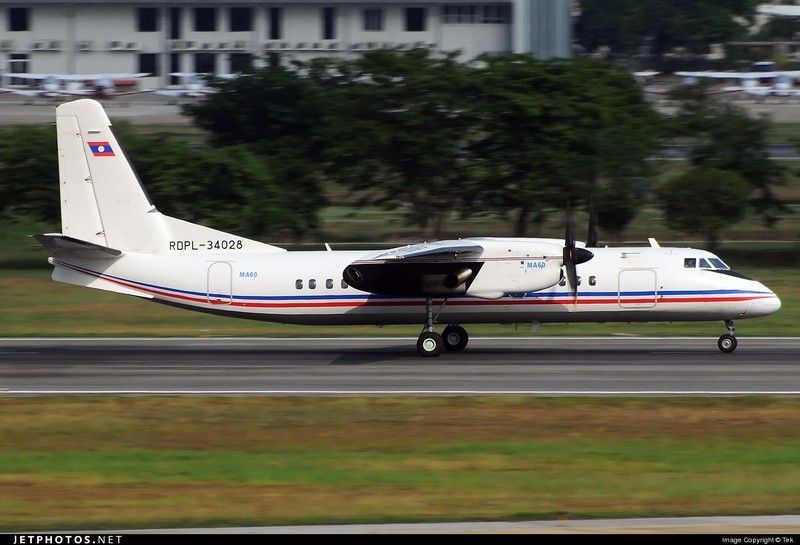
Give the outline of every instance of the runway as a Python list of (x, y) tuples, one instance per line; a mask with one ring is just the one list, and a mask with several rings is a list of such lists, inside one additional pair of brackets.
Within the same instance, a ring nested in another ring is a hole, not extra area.
[(633, 396), (800, 395), (800, 375), (796, 361), (800, 338), (740, 338), (739, 347), (733, 355), (718, 352), (715, 338), (675, 337), (563, 337), (487, 338), (473, 338), (466, 350), (459, 353), (445, 353), (437, 358), (419, 358), (412, 338), (260, 338), (0, 339), (0, 395), (246, 395), (275, 396), (446, 395)]

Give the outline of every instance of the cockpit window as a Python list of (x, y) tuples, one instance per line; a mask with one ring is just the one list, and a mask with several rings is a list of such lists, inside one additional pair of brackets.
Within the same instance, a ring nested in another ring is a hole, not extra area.
[(718, 258), (709, 258), (709, 260), (715, 269), (726, 270), (730, 270), (730, 267), (726, 265), (723, 261)]
[(684, 268), (696, 268), (714, 270), (731, 270), (729, 266), (720, 259), (716, 257), (709, 257), (705, 258), (684, 258)]

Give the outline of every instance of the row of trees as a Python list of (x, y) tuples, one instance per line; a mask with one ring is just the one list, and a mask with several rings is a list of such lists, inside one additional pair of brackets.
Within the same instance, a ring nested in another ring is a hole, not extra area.
[(761, 0), (708, 0), (700, 2), (693, 0), (580, 0), (581, 11), (576, 28), (576, 37), (581, 45), (592, 51), (605, 45), (615, 52), (637, 55), (646, 54), (657, 58), (680, 46), (693, 53), (708, 53), (710, 44), (747, 38), (749, 28), (755, 22), (756, 8)]
[[(637, 185), (653, 174), (654, 162), (646, 160), (657, 154), (664, 139), (681, 134), (695, 135), (699, 144), (691, 159), (693, 171), (668, 183), (662, 197), (674, 228), (705, 232), (712, 242), (722, 223), (740, 218), (755, 190), (767, 220), (774, 220), (781, 207), (770, 191), (786, 174), (766, 157), (764, 136), (768, 122), (749, 119), (741, 110), (700, 98), (686, 102), (680, 115), (665, 120), (654, 111), (632, 76), (601, 61), (585, 58), (542, 60), (526, 55), (489, 56), (471, 64), (459, 63), (455, 55), (422, 48), (407, 52), (376, 49), (355, 60), (325, 59), (285, 67), (276, 62), (237, 79), (212, 82), (220, 91), (200, 102), (184, 106), (184, 113), (208, 133), (208, 142), (201, 145), (162, 135), (142, 135), (126, 124), (116, 124), (117, 133), (154, 200), (165, 213), (250, 236), (265, 237), (290, 232), (299, 237), (313, 233), (325, 203), (323, 187), (330, 181), (342, 185), (367, 203), (406, 210), (410, 221), (421, 227), (421, 236), (436, 237), (452, 209), (467, 215), (496, 214), (512, 219), (513, 234), (522, 236), (547, 215), (594, 200), (603, 231), (620, 233), (637, 213)], [(18, 127), (0, 133), (0, 206), (3, 212), (54, 217), (58, 216), (55, 134), (51, 127)], [(713, 209), (699, 214), (680, 208), (699, 204), (695, 198), (677, 198), (684, 186), (692, 192), (708, 186), (710, 194), (702, 200)], [(723, 219), (697, 225), (697, 218), (713, 219), (723, 215)], [(731, 206), (714, 206), (723, 197)]]

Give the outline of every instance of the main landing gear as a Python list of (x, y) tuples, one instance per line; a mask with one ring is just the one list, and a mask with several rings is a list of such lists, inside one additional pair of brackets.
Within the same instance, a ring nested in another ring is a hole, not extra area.
[(424, 328), (417, 341), (417, 350), (420, 355), (426, 357), (437, 357), (443, 350), (454, 351), (459, 351), (464, 349), (468, 342), (469, 338), (466, 330), (461, 326), (452, 324), (445, 327), (441, 335), (435, 332), (433, 325), (435, 322), (435, 318), (433, 314), (433, 301), (432, 297), (426, 297), (426, 316)]
[(738, 343), (736, 337), (734, 336), (735, 328), (734, 324), (732, 320), (726, 320), (725, 324), (729, 332), (719, 337), (718, 344), (719, 349), (724, 353), (731, 353), (735, 351)]

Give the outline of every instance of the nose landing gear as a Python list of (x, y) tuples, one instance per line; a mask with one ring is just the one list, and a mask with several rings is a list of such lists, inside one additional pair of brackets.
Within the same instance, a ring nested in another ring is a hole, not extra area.
[(734, 336), (735, 328), (734, 324), (732, 320), (726, 320), (725, 324), (729, 332), (719, 337), (718, 342), (718, 348), (724, 353), (731, 353), (735, 351), (738, 343), (736, 337)]

